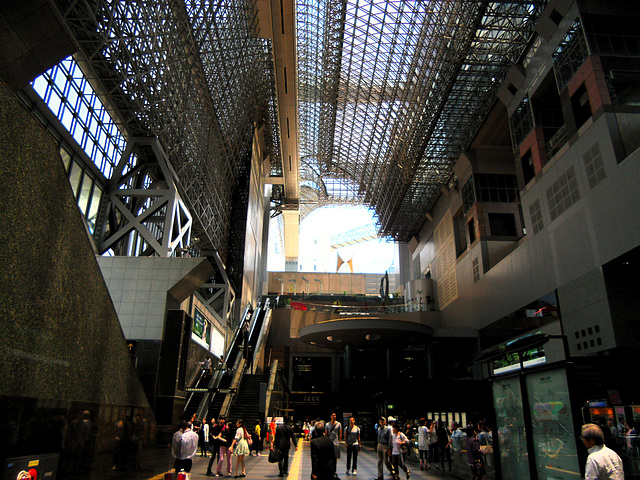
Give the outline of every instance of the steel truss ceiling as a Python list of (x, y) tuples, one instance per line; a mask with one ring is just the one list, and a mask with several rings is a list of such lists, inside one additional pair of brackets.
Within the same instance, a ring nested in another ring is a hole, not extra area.
[(280, 151), (272, 51), (270, 42), (257, 38), (253, 2), (242, 0), (230, 0), (217, 2), (166, 0), (147, 2), (96, 0), (55, 0), (60, 12), (85, 59), (85, 74), (101, 85), (106, 103), (115, 109), (115, 117), (128, 136), (155, 136), (160, 140), (178, 180), (178, 188), (194, 216), (194, 236), (199, 238), (198, 247), (204, 251), (217, 251), (224, 260), (238, 242), (230, 241), (232, 194), (249, 166), (254, 125), (266, 124), (266, 139), (274, 174), (281, 173)]
[(495, 99), (497, 89), (509, 69), (523, 54), (533, 37), (535, 23), (547, 0), (500, 1), (433, 0), (429, 1), (380, 1), (300, 0), (298, 4), (298, 26), (300, 146), (303, 215), (316, 205), (359, 202), (375, 207), (380, 234), (405, 242), (416, 234), (450, 177), (454, 163), (469, 144)]

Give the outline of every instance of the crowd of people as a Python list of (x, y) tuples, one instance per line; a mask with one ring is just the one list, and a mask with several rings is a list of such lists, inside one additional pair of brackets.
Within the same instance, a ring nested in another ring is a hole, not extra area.
[(452, 471), (452, 452), (461, 452), (466, 449), (468, 463), (473, 480), (481, 480), (486, 473), (485, 459), (490, 441), (483, 424), (476, 425), (470, 424), (463, 429), (459, 429), (457, 422), (451, 422), (448, 427), (442, 420), (434, 420), (421, 418), (416, 432), (412, 424), (407, 424), (402, 432), (400, 423), (393, 417), (381, 417), (376, 427), (376, 432), (378, 463), (378, 474), (375, 480), (383, 480), (384, 465), (395, 480), (399, 478), (400, 471), (404, 472), (408, 480), (411, 475), (405, 460), (411, 457), (414, 438), (417, 434), (418, 457), (420, 470), (429, 471), (434, 466), (436, 470), (445, 471), (445, 461), (449, 471)]
[[(172, 452), (175, 459), (174, 466), (176, 473), (181, 472), (190, 473), (192, 465), (192, 461), (200, 448), (200, 457), (210, 457), (205, 475), (209, 476), (242, 478), (246, 476), (245, 463), (245, 456), (258, 456), (262, 455), (264, 440), (262, 427), (259, 422), (254, 425), (251, 434), (247, 429), (242, 419), (237, 420), (234, 426), (228, 422), (224, 415), (219, 416), (217, 422), (212, 419), (209, 423), (205, 417), (201, 422), (195, 413), (189, 421), (184, 421), (173, 437), (172, 444)], [(270, 450), (276, 450), (279, 454), (278, 466), (280, 471), (279, 476), (283, 477), (288, 474), (288, 462), (289, 452), (291, 441), (297, 451), (293, 429), (289, 425), (288, 418), (284, 417), (284, 424), (277, 426), (274, 418), (266, 429), (266, 441)]]
[(207, 476), (214, 476), (212, 469), (217, 459), (215, 476), (224, 476), (223, 469), (227, 476), (232, 476), (232, 455), (236, 458), (233, 476), (239, 478), (246, 476), (244, 459), (246, 455), (251, 455), (253, 439), (245, 427), (242, 419), (237, 420), (234, 428), (226, 423), (226, 416), (220, 416), (217, 422), (208, 423), (206, 419), (198, 420), (197, 414), (194, 414), (190, 421), (184, 421), (179, 429), (174, 435), (172, 441), (172, 452), (175, 459), (174, 468), (176, 472), (190, 473), (193, 459), (196, 455), (199, 447), (201, 451), (201, 456), (206, 457), (210, 455), (207, 471)]
[[(465, 454), (472, 480), (482, 480), (493, 454), (493, 440), (490, 426), (482, 422), (461, 428), (455, 421), (447, 426), (444, 421), (421, 418), (417, 429), (411, 424), (402, 425), (395, 417), (380, 417), (375, 427), (376, 432), (377, 475), (374, 480), (384, 480), (385, 466), (393, 480), (399, 480), (401, 471), (410, 480), (411, 474), (406, 462), (413, 454), (413, 446), (417, 444), (417, 458), (420, 470), (452, 470), (452, 453)], [(277, 425), (274, 417), (266, 428), (266, 437), (262, 436), (261, 424), (255, 425), (251, 435), (245, 427), (243, 420), (237, 420), (234, 427), (228, 424), (224, 416), (220, 416), (216, 422), (199, 421), (195, 414), (189, 422), (183, 422), (179, 431), (175, 433), (172, 444), (176, 472), (190, 472), (193, 458), (200, 447), (202, 457), (210, 455), (206, 476), (231, 476), (234, 464), (233, 477), (246, 477), (245, 455), (261, 455), (264, 440), (278, 463), (279, 477), (288, 476), (290, 448), (298, 449), (293, 428), (289, 424), (289, 418), (283, 417), (283, 424)], [(304, 422), (301, 428), (302, 437), (311, 444), (312, 480), (339, 480), (337, 475), (342, 443), (346, 448), (346, 475), (357, 475), (358, 454), (361, 447), (361, 429), (356, 423), (355, 417), (350, 417), (345, 428), (337, 419), (337, 413), (333, 411), (329, 421)], [(590, 480), (601, 479), (624, 480), (623, 466), (615, 442), (608, 446), (612, 438), (624, 438), (631, 430), (613, 433), (610, 425), (585, 424), (580, 438), (588, 450), (585, 479)]]
[[(270, 450), (277, 450), (279, 477), (288, 476), (288, 462), (291, 443), (297, 451), (294, 432), (286, 416), (282, 425), (277, 425), (274, 417), (266, 428), (266, 437), (262, 436), (261, 424), (256, 424), (251, 435), (245, 427), (243, 420), (238, 420), (234, 427), (228, 425), (225, 416), (220, 416), (217, 422), (208, 423), (205, 418), (200, 422), (195, 414), (189, 422), (185, 422), (174, 436), (173, 452), (176, 459), (175, 470), (189, 472), (191, 468), (191, 459), (196, 455), (199, 447), (201, 456), (210, 456), (206, 476), (232, 476), (239, 478), (246, 476), (244, 459), (246, 455), (261, 455), (264, 438)], [(477, 429), (470, 425), (462, 432), (454, 421), (448, 429), (442, 421), (427, 420), (423, 418), (417, 431), (420, 470), (430, 470), (434, 463), (435, 468), (445, 470), (445, 460), (451, 472), (451, 451), (467, 450), (469, 464), (474, 480), (481, 480), (484, 473), (483, 445), (489, 444), (490, 440), (481, 426)], [(329, 421), (304, 422), (302, 426), (302, 437), (312, 445), (312, 463), (320, 468), (318, 479), (323, 478), (326, 471), (326, 448), (319, 448), (322, 444), (331, 443), (332, 478), (337, 480), (338, 462), (341, 455), (341, 447), (343, 440), (346, 451), (346, 475), (357, 476), (358, 456), (361, 446), (361, 429), (356, 423), (355, 417), (350, 417), (346, 428), (337, 419), (337, 412), (332, 412)], [(413, 426), (407, 425), (403, 432), (399, 422), (393, 417), (381, 417), (376, 427), (376, 450), (378, 458), (378, 475), (375, 480), (383, 480), (383, 464), (388, 468), (393, 480), (399, 480), (400, 471), (404, 472), (407, 480), (412, 476), (405, 460), (411, 456), (414, 433)], [(322, 436), (327, 439), (316, 443)]]

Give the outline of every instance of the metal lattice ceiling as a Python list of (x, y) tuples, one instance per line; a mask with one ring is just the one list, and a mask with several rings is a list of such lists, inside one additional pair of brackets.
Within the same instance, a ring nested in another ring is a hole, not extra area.
[[(519, 59), (531, 41), (535, 22), (548, 0), (497, 1), (479, 0), (385, 1), (301, 0), (297, 5), (299, 111), (300, 201), (302, 217), (318, 205), (365, 202), (376, 210), (381, 234), (404, 242), (416, 234), (450, 176), (453, 164), (468, 144), (493, 103), (497, 89), (511, 65)], [(200, 237), (202, 249), (216, 250), (224, 259), (230, 249), (232, 194), (246, 168), (255, 123), (266, 123), (267, 147), (275, 175), (282, 174), (272, 47), (269, 41), (257, 38), (254, 0), (126, 2), (103, 0), (55, 0), (57, 6), (90, 69), (87, 73), (98, 79), (124, 130), (131, 136), (157, 135), (176, 173), (183, 198), (194, 215), (194, 235)]]
[(198, 237), (200, 249), (215, 251), (224, 259), (239, 242), (230, 241), (233, 194), (250, 160), (254, 125), (266, 124), (265, 134), (274, 174), (281, 174), (281, 167), (272, 47), (269, 41), (257, 38), (255, 17), (249, 14), (256, 6), (244, 0), (229, 0), (220, 2), (165, 0), (150, 2), (132, 2), (101, 0), (55, 0), (56, 4), (84, 59), (83, 68), (94, 84), (102, 85), (105, 103), (112, 106), (119, 125), (130, 136), (158, 136), (176, 174), (180, 190), (194, 217), (194, 237)]
[(471, 140), (494, 101), (497, 89), (508, 70), (521, 56), (532, 39), (535, 21), (546, 4), (546, 0), (500, 1), (435, 0), (429, 1), (377, 1), (301, 0), (298, 4), (298, 26), (300, 146), (303, 215), (316, 205), (361, 202), (374, 207), (378, 217), (380, 234), (405, 242), (418, 231), (450, 176), (455, 162)]

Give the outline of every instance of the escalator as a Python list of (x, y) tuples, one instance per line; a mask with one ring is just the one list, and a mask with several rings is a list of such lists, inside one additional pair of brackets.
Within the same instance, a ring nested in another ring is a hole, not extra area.
[[(270, 319), (270, 303), (268, 297), (265, 302), (258, 305), (254, 311), (248, 306), (243, 313), (242, 320), (234, 333), (229, 349), (223, 359), (224, 370), (216, 370), (213, 375), (200, 376), (194, 383), (192, 388), (196, 389), (187, 400), (185, 407), (185, 416), (190, 417), (194, 413), (198, 413), (198, 417), (217, 418), (220, 414), (223, 406), (228, 395), (232, 395), (235, 405), (240, 394), (236, 395), (244, 385), (242, 381), (244, 374), (244, 369), (256, 352), (260, 352), (268, 333), (268, 324), (265, 329), (265, 319)], [(256, 409), (259, 393), (250, 394), (255, 401)], [(251, 419), (258, 414), (251, 412)], [(240, 368), (240, 375), (235, 375)], [(235, 378), (236, 386), (232, 386)]]
[(230, 375), (225, 375), (222, 379), (218, 387), (221, 391), (213, 392), (211, 402), (209, 405), (207, 416), (212, 419), (217, 419), (219, 415), (225, 399), (226, 398), (226, 394), (225, 390), (228, 390), (231, 384), (232, 378)]
[(185, 406), (185, 416), (191, 417), (197, 410), (204, 397), (208, 391), (212, 376), (209, 372), (200, 371), (192, 385), (192, 389), (198, 389), (195, 391), (191, 391), (187, 398)]

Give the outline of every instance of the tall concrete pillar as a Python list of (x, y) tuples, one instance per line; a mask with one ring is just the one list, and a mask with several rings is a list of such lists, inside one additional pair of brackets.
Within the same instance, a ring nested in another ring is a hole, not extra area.
[(285, 271), (298, 271), (299, 241), (299, 210), (289, 209), (287, 210), (283, 210), (284, 224), (284, 237), (285, 259)]

